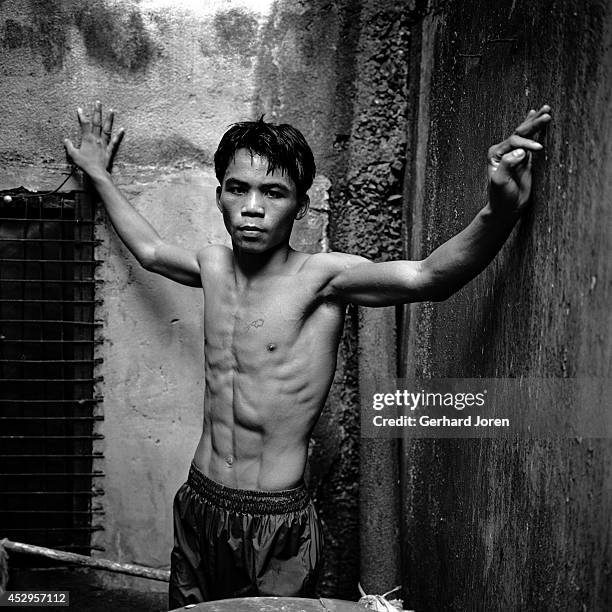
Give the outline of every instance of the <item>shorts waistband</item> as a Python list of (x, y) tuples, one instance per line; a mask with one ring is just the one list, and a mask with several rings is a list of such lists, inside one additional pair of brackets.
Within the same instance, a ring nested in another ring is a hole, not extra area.
[(208, 478), (193, 464), (191, 464), (188, 477), (187, 484), (199, 495), (205, 500), (218, 507), (236, 512), (252, 514), (284, 514), (302, 510), (310, 503), (310, 497), (308, 491), (303, 483), (295, 488), (276, 491), (270, 491), (239, 489), (227, 487)]

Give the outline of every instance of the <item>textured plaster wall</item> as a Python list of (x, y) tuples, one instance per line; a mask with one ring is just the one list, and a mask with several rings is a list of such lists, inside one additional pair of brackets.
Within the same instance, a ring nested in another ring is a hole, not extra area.
[[(338, 179), (331, 194), (330, 240), (333, 249), (359, 254), (375, 261), (393, 260), (402, 258), (403, 180), (406, 163), (406, 137), (412, 114), (410, 103), (411, 73), (410, 53), (411, 43), (411, 25), (421, 16), (418, 7), (395, 2), (363, 2), (358, 15), (359, 32), (351, 74), (352, 86), (350, 122), (345, 119), (346, 131), (336, 135), (334, 145), (338, 153)], [(360, 551), (359, 578), (367, 592), (384, 593), (400, 583), (399, 482), (396, 445), (392, 442), (367, 440), (355, 437), (350, 442), (359, 448), (359, 533)], [(395, 372), (396, 342), (394, 308), (376, 310), (366, 309), (349, 311), (350, 320), (358, 319), (357, 334), (349, 326), (350, 339), (345, 348), (351, 359), (349, 367), (360, 373), (375, 372), (384, 376), (393, 376)], [(345, 389), (343, 408), (356, 422), (357, 436), (360, 409), (375, 390), (366, 386), (361, 375), (358, 382), (353, 380), (349, 390), (358, 389), (360, 395), (349, 397)], [(354, 4), (349, 3), (354, 16)]]
[[(75, 108), (99, 99), (116, 110), (116, 125), (126, 127), (126, 136), (115, 169), (116, 178), (130, 200), (169, 241), (192, 247), (226, 241), (223, 224), (214, 202), (215, 177), (210, 164), (219, 138), (231, 122), (254, 117), (261, 37), (271, 2), (251, 0), (230, 2), (116, 1), (4, 1), (0, 3), (0, 72), (4, 94), (0, 100), (0, 189), (22, 186), (41, 190), (55, 188), (63, 179), (67, 167), (61, 142), (67, 135), (77, 139)], [(115, 236), (102, 210), (96, 232), (101, 243), (96, 256), (105, 262), (99, 269), (101, 305), (95, 315), (102, 322), (99, 375), (104, 377), (97, 390), (104, 398), (105, 419), (98, 429), (105, 437), (99, 448), (104, 452), (104, 496), (96, 500), (104, 510), (103, 531), (95, 533), (93, 544), (104, 548), (101, 557), (167, 568), (171, 543), (171, 506), (174, 493), (184, 479), (200, 433), (203, 387), (200, 292), (143, 271)], [(312, 252), (326, 248), (328, 180), (321, 173), (311, 191), (312, 212), (296, 226), (292, 240), (297, 247)], [(162, 584), (142, 580), (136, 585), (144, 589), (165, 589)], [(107, 581), (136, 583), (118, 575), (100, 574)], [(64, 189), (81, 188), (80, 180), (71, 180)]]
[(140, 164), (172, 164), (183, 160), (210, 162), (219, 137), (229, 123), (250, 115), (254, 88), (254, 71), (258, 40), (258, 28), (263, 15), (248, 8), (249, 2), (206, 2), (207, 11), (196, 11), (186, 8), (200, 3), (115, 1), (26, 1), (6, 0), (2, 4), (2, 77), (4, 94), (0, 103), (0, 114), (3, 118), (0, 160), (50, 163), (64, 161), (57, 145), (67, 134), (74, 133), (74, 110), (97, 99), (118, 110), (117, 121), (130, 132), (122, 152), (122, 161)]
[[(405, 340), (405, 372), (430, 377), (608, 377), (612, 374), (610, 255), (612, 177), (610, 167), (612, 67), (612, 18), (609, 2), (507, 1), (491, 3), (477, 1), (441, 3), (432, 7), (421, 28), (419, 112), (412, 149), (415, 155), (407, 183), (413, 256), (420, 257), (462, 228), (485, 202), (485, 154), (489, 146), (509, 134), (528, 110), (546, 102), (553, 106), (554, 122), (542, 140), (547, 151), (535, 161), (533, 208), (525, 215), (498, 257), (485, 273), (447, 302), (417, 306), (410, 310), (409, 336)], [(404, 582), (410, 604), (420, 610), (553, 610), (608, 610), (611, 600), (612, 447), (610, 440), (580, 439), (406, 441), (403, 465)], [(569, 400), (553, 408), (561, 413), (589, 409)]]

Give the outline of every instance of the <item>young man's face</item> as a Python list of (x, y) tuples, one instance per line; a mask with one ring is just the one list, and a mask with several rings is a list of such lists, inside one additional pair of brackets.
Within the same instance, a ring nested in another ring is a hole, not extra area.
[(302, 217), (306, 212), (308, 205), (308, 196), (298, 197), (295, 182), (285, 173), (280, 168), (267, 175), (268, 162), (266, 158), (256, 155), (252, 156), (248, 150), (240, 149), (227, 167), (222, 185), (217, 188), (217, 205), (223, 215), (225, 225), (235, 246), (246, 252), (262, 253), (289, 240), (294, 220)]

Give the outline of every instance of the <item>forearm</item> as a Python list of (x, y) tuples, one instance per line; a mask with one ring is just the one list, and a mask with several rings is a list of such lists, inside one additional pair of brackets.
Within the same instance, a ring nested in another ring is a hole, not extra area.
[(494, 212), (489, 203), (476, 216), (466, 228), (436, 249), (422, 262), (422, 270), (426, 283), (424, 290), (424, 300), (440, 300), (445, 299), (457, 291), (482, 271), (491, 261), (499, 251), (508, 237), (520, 215), (515, 212), (508, 213)]
[(149, 268), (154, 260), (156, 248), (163, 244), (161, 237), (146, 219), (136, 211), (112, 180), (110, 174), (106, 172), (101, 172), (93, 176), (89, 175), (90, 180), (100, 197), (116, 232), (122, 241), (143, 267)]

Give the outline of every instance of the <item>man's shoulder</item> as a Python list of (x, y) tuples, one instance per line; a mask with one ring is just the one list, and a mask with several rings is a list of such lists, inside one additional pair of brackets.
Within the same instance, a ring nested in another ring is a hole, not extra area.
[(355, 267), (361, 264), (368, 264), (373, 262), (361, 256), (340, 252), (326, 252), (311, 255), (307, 260), (302, 267), (302, 272), (310, 278), (316, 287), (315, 294), (327, 302), (331, 302), (335, 301), (331, 287), (344, 271)]
[(200, 266), (204, 266), (208, 267), (218, 265), (232, 263), (232, 249), (226, 246), (218, 244), (214, 244), (202, 248), (197, 252), (197, 256)]
[(364, 257), (352, 254), (341, 252), (325, 252), (311, 255), (305, 262), (303, 268), (305, 271), (315, 270), (332, 276), (357, 265), (372, 262)]

